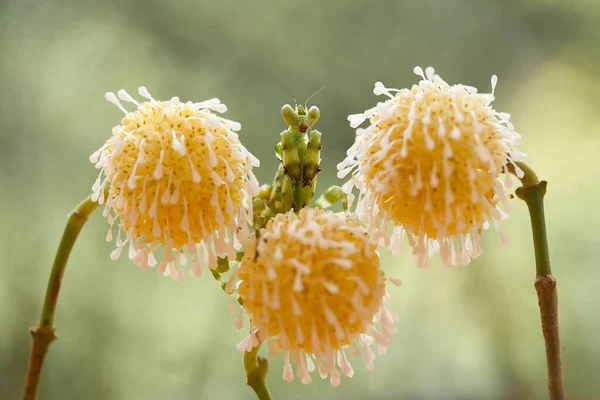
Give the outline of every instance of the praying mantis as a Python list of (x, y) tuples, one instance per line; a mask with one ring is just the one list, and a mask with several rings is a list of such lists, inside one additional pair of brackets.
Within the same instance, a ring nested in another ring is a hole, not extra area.
[[(272, 184), (261, 186), (260, 193), (253, 199), (254, 213), (254, 228), (257, 235), (269, 219), (279, 213), (285, 213), (291, 210), (297, 212), (304, 207), (308, 206), (314, 196), (318, 172), (320, 171), (321, 132), (312, 129), (320, 117), (320, 111), (318, 107), (295, 104), (295, 107), (285, 103), (281, 110), (281, 115), (288, 128), (281, 132), (281, 140), (275, 147), (275, 152), (279, 165)], [(313, 207), (326, 208), (341, 201), (344, 211), (348, 211), (348, 203), (347, 196), (339, 186), (331, 186), (314, 202)]]
[[(253, 199), (253, 226), (256, 237), (260, 238), (260, 231), (276, 214), (285, 213), (292, 210), (296, 212), (307, 206), (325, 209), (340, 202), (344, 211), (348, 211), (348, 200), (347, 195), (340, 186), (331, 186), (310, 206), (315, 193), (317, 175), (320, 170), (321, 133), (313, 128), (320, 116), (320, 109), (315, 106), (298, 105), (294, 98), (295, 106), (285, 104), (281, 110), (281, 115), (288, 128), (280, 133), (281, 140), (274, 148), (279, 164), (272, 185), (265, 184), (260, 187), (260, 191)], [(240, 250), (235, 261), (224, 258), (219, 258), (217, 268), (211, 271), (215, 279), (219, 281), (223, 289), (227, 293), (231, 292), (221, 275), (229, 271), (231, 262), (240, 263), (244, 253)]]

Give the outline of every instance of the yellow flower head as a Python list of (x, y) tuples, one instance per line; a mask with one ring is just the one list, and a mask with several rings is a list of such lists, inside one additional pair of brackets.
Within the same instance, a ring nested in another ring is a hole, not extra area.
[[(213, 112), (226, 112), (226, 106), (216, 98), (199, 103), (181, 102), (176, 96), (168, 101), (158, 101), (152, 98), (145, 87), (139, 87), (139, 94), (147, 100), (140, 104), (122, 89), (118, 93), (118, 98), (134, 104), (138, 109), (130, 113), (123, 107), (114, 93), (106, 93), (106, 99), (115, 104), (125, 113), (120, 125), (113, 128), (112, 135), (101, 148), (89, 158), (102, 171), (93, 187), (94, 197), (101, 204), (106, 201), (105, 214), (111, 226), (106, 240), (112, 240), (112, 225), (119, 218), (115, 251), (110, 256), (116, 260), (129, 242), (128, 257), (143, 270), (157, 264), (153, 252), (161, 246), (165, 251), (164, 259), (158, 266), (158, 271), (182, 280), (183, 274), (181, 266), (188, 258), (183, 251), (185, 246), (192, 262), (191, 273), (198, 276), (203, 272), (197, 247), (201, 242), (210, 267), (215, 268), (217, 256), (234, 256), (238, 240), (246, 240), (248, 228), (247, 221), (251, 214), (251, 196), (258, 192), (258, 185), (251, 169), (259, 163), (241, 144), (235, 131), (240, 129), (240, 124), (220, 117)], [(107, 199), (104, 192), (107, 185)]]
[(355, 143), (348, 152), (348, 158), (338, 165), (338, 176), (342, 178), (352, 171), (352, 177), (343, 189), (349, 193), (355, 185), (361, 191), (357, 204), (357, 215), (374, 230), (383, 235), (389, 221), (395, 225), (391, 237), (386, 235), (386, 244), (393, 250), (397, 250), (405, 232), (419, 265), (425, 267), (431, 254), (439, 251), (445, 264), (467, 264), (471, 259), (481, 254), (481, 230), (492, 221), (504, 242), (504, 237), (499, 228), (498, 221), (507, 215), (498, 208), (500, 202), (505, 210), (509, 208), (503, 182), (499, 180), (499, 174), (507, 171), (506, 165), (522, 159), (524, 155), (513, 148), (520, 142), (520, 136), (509, 121), (510, 114), (496, 112), (490, 105), (497, 79), (492, 76), (492, 94), (479, 94), (476, 88), (459, 84), (450, 86), (430, 67), (424, 72), (419, 66), (413, 71), (423, 79), (410, 89), (388, 89), (380, 81), (375, 84), (374, 94), (388, 96), (388, 100), (365, 112), (347, 117), (354, 129), (369, 119), (369, 127), (357, 129)]
[[(246, 246), (245, 254), (237, 273), (239, 279), (238, 292), (244, 303), (238, 324), (242, 322), (245, 311), (251, 315), (252, 333), (237, 347), (241, 350), (250, 350), (262, 340), (268, 340), (272, 357), (283, 349), (285, 360), (283, 378), (289, 382), (294, 379), (290, 358), (297, 367), (297, 374), (304, 384), (311, 382), (310, 373), (317, 367), (322, 378), (328, 375), (333, 386), (340, 383), (340, 371), (349, 377), (354, 374), (345, 353), (347, 346), (355, 357), (362, 348), (364, 361), (370, 370), (373, 366), (374, 354), (369, 345), (376, 341), (383, 352), (394, 330), (395, 316), (382, 305), (386, 298), (385, 281), (375, 243), (369, 240), (367, 232), (347, 215), (307, 208), (303, 208), (298, 214), (291, 212), (276, 215), (261, 232), (259, 240), (253, 237)], [(379, 321), (379, 330), (374, 325), (375, 321)]]

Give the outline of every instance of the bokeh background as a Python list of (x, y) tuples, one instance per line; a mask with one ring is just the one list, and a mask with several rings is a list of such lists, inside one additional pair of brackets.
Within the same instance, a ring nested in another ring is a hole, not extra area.
[[(474, 0), (344, 1), (107, 0), (1, 0), (0, 13), (0, 399), (19, 399), (31, 343), (27, 330), (39, 316), (50, 267), (69, 210), (88, 194), (97, 173), (87, 157), (105, 141), (122, 113), (103, 98), (104, 92), (146, 85), (156, 98), (178, 97), (198, 101), (219, 96), (229, 107), (228, 117), (243, 123), (242, 142), (263, 161), (258, 173), (261, 182), (270, 181), (276, 165), (272, 150), (284, 125), (279, 115), (280, 106), (292, 100), (276, 79), (302, 100), (324, 85), (330, 85), (311, 101), (322, 109), (318, 129), (323, 132), (323, 170), (319, 177), (320, 190), (337, 183), (335, 167), (354, 139), (345, 117), (374, 105), (373, 84), (379, 80), (392, 87), (408, 87), (417, 81), (412, 67), (433, 65), (448, 82), (469, 84), (489, 92), (491, 74), (499, 75), (496, 109), (510, 112), (532, 166), (550, 184), (546, 204), (552, 262), (558, 280), (565, 378), (569, 399), (600, 399), (600, 240), (599, 183), (600, 123), (600, 1), (588, 0), (478, 1)], [(515, 199), (511, 218), (502, 224), (511, 242), (503, 247), (494, 232), (485, 234), (485, 255), (467, 267), (444, 268), (437, 261), (426, 271), (415, 267), (408, 253), (396, 260), (382, 251), (386, 273), (403, 279), (403, 287), (390, 289), (394, 308), (401, 317), (396, 336), (386, 355), (377, 358), (375, 371), (368, 373), (357, 359), (355, 376), (336, 388), (317, 378), (309, 387), (281, 380), (281, 359), (272, 361), (268, 381), (276, 399), (542, 399), (545, 395), (545, 359), (535, 292), (532, 242), (525, 204)], [(253, 399), (253, 393), (245, 385), (240, 355), (234, 347), (244, 334), (233, 329), (235, 318), (227, 313), (230, 301), (209, 276), (180, 283), (151, 272), (143, 273), (124, 259), (114, 263), (108, 256), (114, 245), (104, 241), (107, 224), (97, 212), (84, 229), (67, 268), (56, 319), (59, 340), (52, 345), (41, 384), (40, 399)]]

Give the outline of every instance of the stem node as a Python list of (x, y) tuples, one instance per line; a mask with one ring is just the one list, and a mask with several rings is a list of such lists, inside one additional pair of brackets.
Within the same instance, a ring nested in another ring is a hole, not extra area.
[(269, 368), (267, 359), (258, 355), (260, 345), (259, 345), (250, 351), (245, 351), (243, 361), (246, 374), (246, 382), (254, 391), (259, 400), (272, 400), (271, 394), (267, 386), (265, 381)]

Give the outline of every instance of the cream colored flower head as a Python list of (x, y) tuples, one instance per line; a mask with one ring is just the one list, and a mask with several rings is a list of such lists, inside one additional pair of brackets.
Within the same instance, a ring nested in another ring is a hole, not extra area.
[(239, 279), (238, 294), (244, 302), (237, 327), (241, 329), (245, 312), (251, 315), (251, 334), (239, 344), (238, 349), (249, 351), (263, 340), (268, 340), (271, 356), (275, 357), (280, 350), (284, 353), (283, 379), (290, 381), (294, 380), (293, 363), (298, 377), (306, 384), (311, 381), (311, 373), (317, 368), (322, 379), (329, 375), (331, 384), (338, 386), (342, 373), (350, 377), (354, 374), (346, 353), (357, 356), (361, 353), (368, 370), (373, 368), (374, 354), (370, 346), (376, 342), (381, 353), (389, 342), (397, 317), (383, 306), (387, 298), (385, 287), (386, 278), (380, 268), (380, 262), (376, 247), (364, 229), (348, 215), (313, 209), (304, 208), (297, 214), (291, 211), (285, 214), (277, 214), (260, 233), (260, 239), (252, 238), (245, 249), (245, 254), (237, 273)]
[[(164, 248), (164, 257), (157, 267), (159, 272), (183, 279), (183, 266), (190, 258), (192, 275), (200, 276), (202, 272), (202, 264), (207, 263), (214, 269), (218, 256), (235, 256), (238, 241), (247, 240), (248, 220), (252, 216), (251, 197), (258, 192), (258, 185), (252, 169), (260, 163), (240, 142), (236, 131), (240, 129), (240, 124), (216, 115), (226, 111), (226, 107), (217, 98), (198, 103), (182, 102), (176, 96), (167, 101), (154, 100), (145, 87), (139, 87), (139, 94), (145, 99), (141, 104), (123, 90), (106, 94), (106, 99), (115, 104), (125, 113), (120, 125), (114, 126), (110, 139), (89, 158), (102, 171), (93, 187), (94, 198), (101, 204), (106, 203), (105, 214), (111, 227), (106, 240), (112, 240), (112, 226), (117, 223), (116, 247), (110, 257), (117, 260), (127, 245), (129, 258), (143, 270), (156, 265), (155, 250)], [(135, 111), (127, 111), (118, 99), (135, 105)]]
[[(403, 237), (407, 236), (418, 264), (426, 267), (431, 254), (439, 251), (445, 264), (468, 264), (470, 260), (481, 254), (481, 231), (492, 222), (504, 241), (498, 222), (509, 208), (503, 182), (499, 178), (499, 174), (507, 172), (507, 164), (522, 160), (525, 156), (513, 147), (520, 142), (520, 136), (514, 129), (508, 114), (495, 111), (491, 105), (497, 78), (492, 76), (492, 94), (480, 94), (475, 87), (448, 84), (430, 67), (424, 72), (419, 66), (413, 71), (423, 79), (410, 89), (388, 89), (380, 81), (375, 84), (374, 94), (389, 97), (364, 113), (348, 116), (350, 123), (354, 129), (369, 119), (369, 126), (356, 130), (356, 141), (348, 152), (348, 157), (338, 166), (340, 178), (353, 173), (343, 189), (349, 193), (355, 185), (361, 191), (357, 203), (357, 213), (372, 231), (384, 235), (388, 246), (393, 252), (398, 250)], [(389, 221), (395, 226), (390, 235), (387, 229)]]

